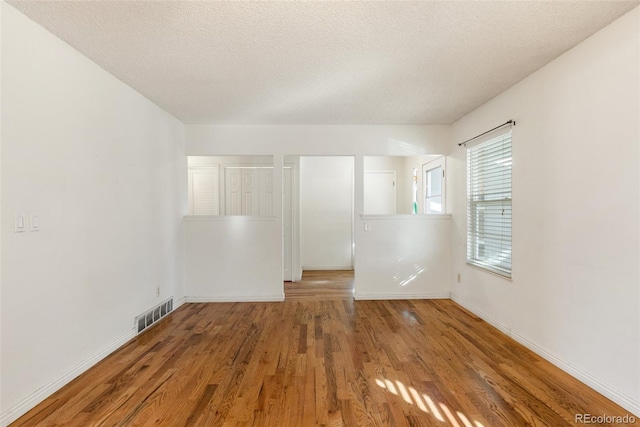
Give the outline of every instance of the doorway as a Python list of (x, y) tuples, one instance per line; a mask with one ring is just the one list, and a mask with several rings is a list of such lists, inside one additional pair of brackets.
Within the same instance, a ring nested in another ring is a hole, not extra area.
[[(318, 296), (335, 292), (328, 288), (345, 286), (351, 290), (346, 291), (352, 298), (354, 251), (354, 174), (355, 160), (353, 156), (285, 156), (285, 163), (291, 163), (295, 165), (292, 175), (283, 177), (283, 188), (292, 190), (293, 196), (289, 198), (283, 193), (283, 229), (285, 268), (285, 299), (294, 294), (298, 297), (313, 296), (316, 290)], [(327, 286), (343, 275), (347, 275), (347, 284)], [(286, 264), (292, 260), (293, 267), (290, 275)], [(292, 237), (292, 244), (287, 243), (289, 232)], [(290, 200), (294, 203), (292, 209), (287, 208)], [(293, 218), (288, 217), (289, 212)]]
[(286, 300), (304, 300), (308, 299), (315, 300), (349, 300), (353, 299), (354, 275), (354, 271), (345, 271), (318, 270), (303, 272), (302, 279), (294, 283), (285, 283), (284, 290)]
[(300, 180), (300, 255), (302, 270), (353, 270), (353, 252), (354, 232), (353, 228), (354, 208), (354, 156), (301, 156), (299, 172)]

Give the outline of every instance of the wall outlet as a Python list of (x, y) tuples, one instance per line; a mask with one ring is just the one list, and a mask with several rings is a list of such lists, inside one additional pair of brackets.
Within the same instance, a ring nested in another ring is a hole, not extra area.
[(461, 283), (461, 275), (459, 272), (457, 275), (457, 282), (460, 283)]
[(157, 287), (156, 290), (156, 296), (159, 297), (160, 295), (160, 287)]

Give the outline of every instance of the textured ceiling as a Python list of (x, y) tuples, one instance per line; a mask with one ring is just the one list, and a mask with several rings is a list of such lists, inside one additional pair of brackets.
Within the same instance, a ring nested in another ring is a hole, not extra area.
[(16, 8), (185, 123), (266, 124), (449, 124), (465, 115), (639, 4), (635, 1), (582, 1), (487, 1), (357, 2), (135, 1), (9, 1)]

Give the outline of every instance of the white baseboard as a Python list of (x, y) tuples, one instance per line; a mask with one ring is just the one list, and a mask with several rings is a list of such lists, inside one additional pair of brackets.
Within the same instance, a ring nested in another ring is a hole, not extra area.
[(357, 294), (357, 290), (354, 294), (354, 300), (397, 300), (420, 299), (448, 299), (450, 298), (448, 293), (429, 293), (425, 294), (419, 293), (387, 294), (380, 294), (358, 293)]
[(483, 312), (461, 300), (455, 293), (451, 293), (450, 298), (455, 302), (512, 338), (527, 348), (588, 386), (632, 413), (634, 415), (640, 417), (640, 402), (625, 394), (619, 391), (587, 372), (574, 366), (570, 363), (563, 360), (544, 347), (537, 344), (528, 338), (512, 330), (506, 325), (487, 315)]
[(186, 297), (183, 297), (179, 299), (174, 299), (174, 303), (173, 310), (175, 310), (184, 304), (185, 304), (186, 300)]
[(304, 271), (348, 271), (354, 270), (352, 266), (303, 266), (302, 269)]
[(90, 368), (123, 345), (136, 336), (136, 331), (132, 328), (99, 351), (99, 352), (74, 367), (57, 379), (43, 386), (16, 404), (0, 414), (0, 425), (4, 427), (13, 422), (40, 403), (52, 394), (67, 384)]
[(193, 296), (189, 296), (185, 297), (185, 303), (204, 303), (227, 302), (279, 302), (284, 301), (284, 294), (280, 294), (278, 295), (252, 296), (243, 295), (241, 296), (233, 296), (211, 297)]
[(505, 334), (510, 337), (512, 336), (512, 332), (510, 328), (505, 324), (479, 310), (474, 307), (467, 304), (460, 299), (455, 293), (451, 292), (449, 298), (467, 310), (471, 312), (480, 318)]

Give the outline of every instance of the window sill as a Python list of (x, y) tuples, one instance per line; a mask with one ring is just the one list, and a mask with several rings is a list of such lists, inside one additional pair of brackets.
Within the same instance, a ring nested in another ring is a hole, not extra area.
[(513, 275), (509, 276), (504, 275), (493, 271), (478, 265), (467, 262), (466, 261), (466, 266), (470, 267), (475, 269), (492, 275), (510, 282), (513, 282)]

